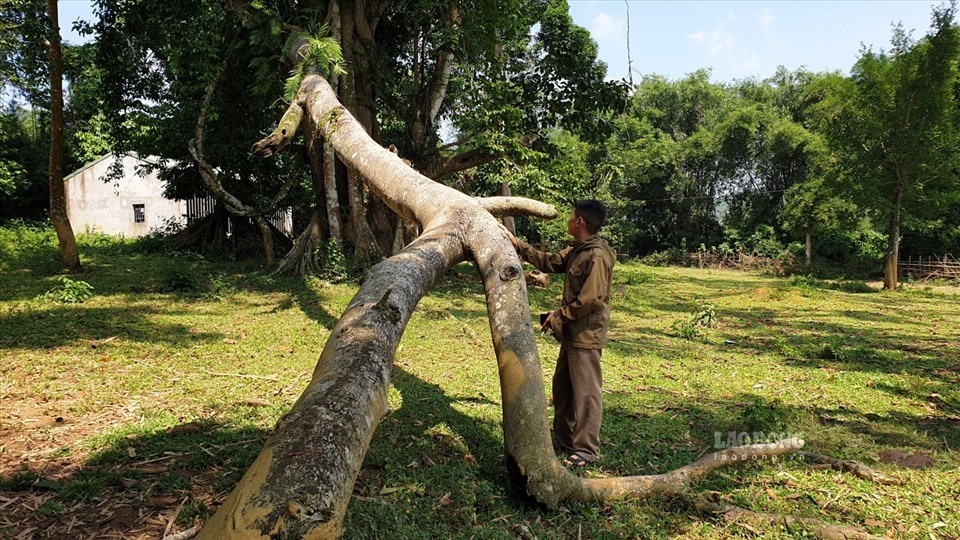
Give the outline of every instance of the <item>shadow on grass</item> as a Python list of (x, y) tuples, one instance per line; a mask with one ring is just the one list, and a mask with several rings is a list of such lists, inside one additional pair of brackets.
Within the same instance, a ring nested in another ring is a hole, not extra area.
[[(612, 522), (603, 515), (612, 509), (538, 511), (523, 507), (507, 494), (500, 423), (461, 412), (464, 407), (499, 407), (498, 396), (450, 397), (440, 388), (395, 365), (392, 380), (403, 404), (384, 418), (376, 432), (358, 478), (346, 520), (346, 538), (383, 538), (386, 530), (392, 538), (516, 538), (518, 524), (525, 524), (534, 535), (559, 538), (556, 522), (573, 518), (590, 537), (653, 537), (683, 532), (693, 510), (682, 503), (658, 500), (633, 503), (636, 522)], [(51, 458), (37, 468), (0, 482), (0, 492), (7, 496), (54, 494), (34, 511), (18, 506), (16, 518), (30, 517), (33, 525), (54, 533), (72, 527), (74, 533), (132, 536), (133, 532), (161, 530), (176, 508), (181, 507), (177, 521), (181, 528), (189, 526), (195, 516), (205, 520), (233, 487), (259, 452), (269, 431), (252, 427), (232, 427), (216, 422), (202, 421), (145, 433), (109, 436), (106, 446), (69, 471), (57, 468), (64, 460)], [(824, 423), (871, 437), (879, 445), (928, 448), (929, 439), (897, 429), (910, 420), (898, 417), (865, 420), (859, 411), (810, 407), (793, 408), (746, 393), (721, 400), (690, 399), (656, 389), (648, 390), (658, 396), (657, 404), (643, 410), (630, 403), (634, 396), (623, 392), (604, 395), (603, 457), (598, 471), (612, 475), (661, 473), (686, 464), (728, 442), (728, 433), (750, 432), (787, 433), (812, 414)], [(764, 471), (760, 463), (734, 466), (728, 474), (709, 476), (693, 490), (731, 491)], [(956, 433), (944, 435), (952, 445), (960, 444)], [(841, 455), (845, 459), (863, 459), (862, 455)]]
[(335, 315), (326, 310), (324, 306), (327, 300), (323, 295), (319, 294), (307, 283), (306, 279), (300, 276), (276, 276), (259, 274), (259, 275), (241, 277), (237, 286), (249, 292), (275, 293), (288, 295), (288, 298), (273, 308), (274, 312), (290, 309), (295, 305), (301, 309), (305, 315), (329, 330), (333, 328), (339, 319), (339, 314)]
[(128, 341), (148, 343), (162, 343), (170, 346), (187, 348), (195, 344), (198, 340), (219, 341), (225, 336), (219, 333), (197, 332), (182, 324), (168, 324), (156, 322), (157, 317), (166, 314), (165, 310), (147, 309), (141, 306), (133, 306), (125, 308), (93, 308), (81, 305), (50, 304), (38, 309), (27, 309), (15, 311), (2, 317), (3, 326), (12, 330), (0, 333), (0, 349), (44, 349), (119, 336)]
[(46, 532), (48, 537), (68, 538), (91, 537), (138, 537), (141, 533), (157, 538), (174, 515), (181, 529), (191, 526), (195, 517), (202, 520), (210, 516), (223, 497), (237, 482), (259, 452), (269, 432), (255, 427), (229, 427), (215, 422), (201, 421), (149, 432), (123, 435), (124, 427), (116, 426), (115, 435), (106, 434), (108, 441), (105, 446), (79, 463), (66, 456), (53, 455), (39, 461), (35, 459), (18, 473), (0, 480), (0, 493), (9, 498), (42, 501), (35, 509), (23, 504), (8, 509), (8, 518), (23, 530), (35, 527)]

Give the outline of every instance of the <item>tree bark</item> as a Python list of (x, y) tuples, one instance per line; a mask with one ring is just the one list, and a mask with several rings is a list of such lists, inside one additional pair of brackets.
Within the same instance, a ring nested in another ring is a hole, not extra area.
[(812, 235), (808, 230), (805, 234), (805, 257), (806, 267), (809, 268), (812, 264)]
[(553, 455), (547, 420), (545, 392), (520, 259), (486, 207), (509, 213), (543, 213), (544, 204), (521, 199), (475, 200), (454, 189), (433, 182), (405, 165), (396, 155), (375, 144), (341, 104), (326, 81), (314, 74), (305, 78), (298, 98), (350, 168), (366, 178), (370, 190), (401, 216), (420, 224), (425, 232), (402, 252), (374, 266), (327, 341), (306, 391), (277, 427), (248, 471), (199, 537), (203, 538), (335, 538), (340, 534), (351, 491), (371, 438), (386, 409), (389, 376), (397, 344), (416, 304), (448, 269), (467, 256), (474, 259), (482, 276), (500, 379), (506, 460), (511, 491), (517, 495), (554, 509), (563, 500), (598, 501), (678, 492), (692, 481), (717, 468), (754, 457), (784, 454), (804, 444), (799, 440), (727, 449), (705, 457), (690, 465), (662, 475), (598, 479), (579, 478), (569, 473)]
[(893, 198), (893, 206), (891, 220), (888, 235), (888, 246), (885, 259), (884, 278), (883, 289), (894, 291), (898, 290), (898, 267), (901, 213), (903, 190), (898, 181)]
[(51, 81), (50, 79), (51, 140), (49, 163), (50, 218), (57, 235), (61, 259), (63, 265), (72, 272), (82, 271), (77, 243), (68, 217), (66, 201), (66, 192), (63, 173), (65, 136), (64, 103), (62, 80), (63, 66), (62, 51), (58, 17), (58, 9), (56, 0), (48, 0), (47, 5), (51, 25), (49, 38)]
[[(364, 56), (358, 53), (361, 48), (356, 42), (355, 23), (357, 14), (355, 2), (345, 2), (340, 4), (341, 22), (341, 46), (346, 64), (354, 67), (341, 77), (340, 94), (343, 106), (353, 114), (365, 131), (369, 133), (371, 114), (367, 111), (358, 94), (359, 78), (366, 64)], [(380, 251), (374, 234), (367, 219), (367, 209), (364, 201), (362, 180), (348, 164), (346, 181), (347, 199), (349, 211), (348, 228), (355, 252), (368, 266), (380, 259)], [(325, 131), (323, 124), (317, 124), (326, 141), (330, 139)]]
[[(513, 216), (505, 216), (501, 219), (504, 225), (510, 233), (516, 235), (515, 222)], [(500, 187), (500, 195), (504, 197), (508, 197), (512, 196), (512, 191), (508, 182), (503, 180)]]
[[(341, 230), (341, 222), (339, 197), (337, 189), (336, 172), (336, 156), (334, 148), (325, 138), (323, 143), (323, 184), (330, 237), (336, 242), (338, 249), (343, 249), (343, 236)], [(329, 4), (331, 35), (338, 44), (342, 42), (341, 18), (338, 0), (331, 0)], [(331, 85), (335, 92), (338, 85), (338, 75), (334, 73), (331, 78)], [(311, 144), (316, 144), (315, 137), (311, 137)]]

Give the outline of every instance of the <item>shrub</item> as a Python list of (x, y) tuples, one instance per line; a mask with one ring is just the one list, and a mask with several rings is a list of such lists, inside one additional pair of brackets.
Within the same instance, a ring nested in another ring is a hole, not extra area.
[(42, 299), (50, 302), (73, 303), (82, 303), (93, 295), (93, 287), (89, 284), (83, 281), (77, 280), (73, 280), (66, 276), (61, 276), (57, 278), (60, 283), (39, 297)]
[(702, 336), (702, 329), (712, 327), (713, 323), (716, 317), (714, 306), (710, 303), (703, 301), (698, 301), (697, 305), (697, 309), (687, 321), (679, 320), (674, 322), (671, 327), (676, 334), (683, 339), (692, 340)]
[(59, 263), (57, 257), (57, 240), (55, 232), (49, 222), (36, 222), (21, 220), (15, 220), (9, 222), (0, 228), (0, 270), (8, 270), (18, 268), (30, 268), (55, 273)]
[(177, 269), (172, 271), (165, 276), (163, 283), (163, 290), (167, 292), (191, 292), (197, 289), (197, 281), (193, 271)]
[(324, 245), (318, 248), (321, 265), (320, 277), (332, 282), (341, 282), (349, 277), (349, 271), (347, 267), (346, 259), (342, 250), (334, 238), (330, 238)]

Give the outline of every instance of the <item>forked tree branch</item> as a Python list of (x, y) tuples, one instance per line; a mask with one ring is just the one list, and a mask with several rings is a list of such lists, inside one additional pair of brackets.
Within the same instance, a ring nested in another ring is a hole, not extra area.
[[(726, 449), (663, 475), (588, 480), (572, 475), (554, 455), (550, 439), (543, 378), (520, 259), (484, 203), (420, 175), (392, 153), (376, 144), (338, 101), (331, 87), (318, 75), (308, 75), (302, 83), (300, 94), (305, 110), (349, 167), (365, 178), (370, 189), (398, 214), (422, 225), (425, 232), (403, 251), (373, 267), (326, 343), (307, 389), (271, 435), (260, 455), (202, 533), (200, 538), (338, 538), (354, 483), (373, 433), (386, 408), (391, 368), (398, 342), (415, 306), (448, 269), (467, 256), (474, 260), (482, 277), (501, 388), (505, 453), (510, 487), (515, 494), (554, 509), (566, 500), (597, 501), (679, 492), (691, 482), (720, 467), (762, 457), (781, 455), (803, 445), (799, 440)], [(493, 200), (489, 206), (516, 209), (526, 205)]]

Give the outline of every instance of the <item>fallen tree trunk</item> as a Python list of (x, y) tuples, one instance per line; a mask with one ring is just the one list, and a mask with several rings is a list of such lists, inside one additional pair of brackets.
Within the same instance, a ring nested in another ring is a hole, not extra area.
[(421, 176), (392, 153), (376, 144), (340, 103), (329, 85), (318, 75), (305, 77), (297, 99), (346, 164), (366, 181), (369, 189), (400, 215), (420, 225), (424, 233), (400, 253), (374, 266), (331, 334), (304, 394), (278, 424), (263, 450), (232, 493), (201, 533), (199, 538), (334, 538), (339, 536), (351, 491), (376, 426), (386, 410), (390, 373), (397, 344), (417, 303), (450, 267), (468, 257), (475, 261), (482, 277), (501, 385), (505, 454), (511, 492), (551, 508), (565, 500), (596, 501), (674, 493), (714, 469), (746, 459), (783, 454), (803, 445), (801, 440), (733, 448), (707, 456), (690, 465), (662, 475), (587, 480), (570, 474), (555, 457), (550, 440), (543, 380), (521, 264), (516, 252), (500, 231), (495, 215), (533, 215), (548, 218), (557, 216), (552, 206), (520, 198), (497, 198), (478, 200)]

